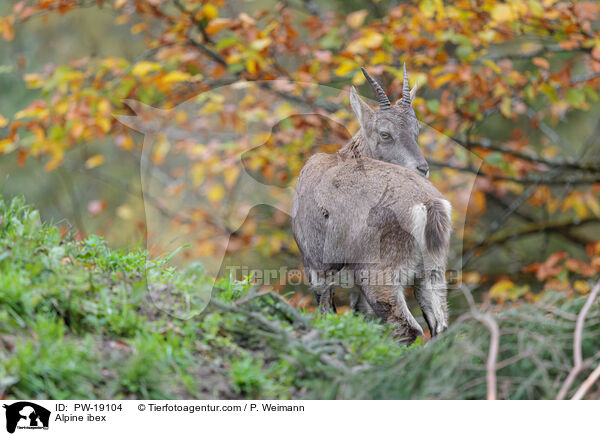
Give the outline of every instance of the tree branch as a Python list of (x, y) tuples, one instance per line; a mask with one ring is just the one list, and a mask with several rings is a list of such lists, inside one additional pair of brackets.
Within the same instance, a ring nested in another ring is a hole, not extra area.
[[(574, 334), (573, 355), (574, 365), (564, 382), (556, 398), (557, 400), (561, 400), (565, 398), (568, 391), (577, 376), (583, 367), (582, 350), (582, 345), (583, 331), (585, 320), (590, 309), (600, 290), (600, 280), (591, 291), (586, 301), (577, 318)], [(578, 391), (575, 395), (579, 394), (579, 389)]]
[(509, 230), (499, 233), (494, 236), (487, 238), (485, 242), (476, 248), (482, 248), (502, 244), (512, 239), (518, 238), (541, 232), (559, 232), (563, 230), (567, 230), (571, 228), (587, 224), (600, 222), (600, 218), (594, 217), (577, 221), (567, 220), (552, 222), (534, 222), (520, 229), (514, 230)]
[(588, 185), (596, 183), (600, 183), (600, 175), (596, 175), (593, 177), (584, 178), (571, 175), (560, 177), (542, 174), (529, 177), (519, 178), (504, 176), (499, 176), (488, 174), (471, 166), (465, 167), (429, 159), (429, 164), (434, 167), (454, 169), (458, 171), (470, 173), (487, 178), (493, 181), (508, 181), (520, 184), (538, 184), (550, 186), (557, 185), (564, 185), (568, 184), (573, 185)]
[(497, 378), (496, 374), (500, 337), (500, 333), (498, 325), (493, 316), (488, 313), (483, 313), (478, 310), (476, 306), (472, 295), (469, 289), (462, 283), (460, 287), (470, 307), (470, 313), (473, 318), (483, 324), (488, 330), (490, 334), (490, 343), (486, 365), (487, 400), (497, 400)]
[(593, 384), (597, 381), (600, 376), (600, 364), (596, 368), (581, 385), (572, 398), (572, 400), (578, 400), (582, 399)]
[(508, 149), (501, 145), (493, 142), (486, 138), (483, 139), (479, 142), (474, 142), (470, 140), (462, 140), (456, 137), (452, 137), (451, 139), (466, 148), (470, 150), (474, 148), (478, 148), (491, 151), (495, 151), (513, 156), (521, 160), (544, 165), (550, 168), (563, 169), (568, 169), (593, 172), (600, 171), (600, 163), (595, 162), (583, 163), (579, 163), (569, 160), (562, 161), (546, 159), (542, 157), (532, 155)]

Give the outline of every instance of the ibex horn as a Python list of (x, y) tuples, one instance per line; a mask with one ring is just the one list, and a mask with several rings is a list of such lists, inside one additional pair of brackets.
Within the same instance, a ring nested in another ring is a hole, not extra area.
[(365, 77), (373, 89), (375, 93), (376, 99), (379, 104), (381, 110), (391, 109), (391, 103), (389, 99), (385, 93), (383, 89), (368, 73), (364, 67), (361, 67), (361, 71), (362, 71)]
[(411, 105), (410, 90), (408, 77), (406, 69), (406, 63), (404, 63), (403, 68), (403, 81), (402, 100), (401, 98), (402, 103), (406, 104), (410, 106)]

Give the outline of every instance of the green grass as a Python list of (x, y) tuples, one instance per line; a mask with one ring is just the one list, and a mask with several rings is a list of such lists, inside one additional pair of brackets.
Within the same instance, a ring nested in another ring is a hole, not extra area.
[[(234, 312), (235, 302), (256, 292), (249, 283), (224, 279), (218, 282), (217, 298), (223, 307), (210, 307), (188, 319), (171, 318), (161, 307), (203, 298), (195, 292), (209, 281), (198, 264), (181, 271), (168, 266), (169, 254), (150, 262), (144, 249), (126, 251), (110, 249), (100, 237), (93, 235), (79, 242), (70, 236), (62, 237), (55, 226), (40, 223), (39, 213), (20, 198), (0, 199), (0, 395), (23, 398), (225, 398), (258, 397), (287, 398), (301, 396), (311, 387), (330, 382), (338, 375), (319, 360), (322, 353), (302, 344), (290, 348), (264, 336), (262, 330), (253, 330), (246, 314)], [(346, 365), (377, 363), (398, 356), (402, 349), (393, 342), (386, 327), (348, 315), (322, 318), (299, 312), (290, 307), (299, 316), (305, 317), (310, 329), (317, 331), (319, 340), (343, 340), (345, 352), (338, 357)], [(284, 303), (266, 295), (252, 298), (244, 310), (257, 313), (293, 335), (297, 327), (273, 307)], [(170, 290), (158, 306), (148, 290), (167, 284)]]
[[(462, 319), (433, 341), (403, 347), (391, 340), (389, 327), (351, 314), (320, 316), (294, 309), (278, 294), (256, 290), (249, 281), (219, 280), (209, 303), (202, 291), (211, 280), (197, 263), (181, 271), (168, 265), (172, 253), (151, 261), (144, 250), (123, 251), (110, 249), (101, 238), (93, 235), (82, 241), (61, 235), (53, 225), (41, 224), (39, 214), (18, 197), (9, 201), (0, 197), (0, 397), (19, 398), (67, 399), (278, 398), (486, 398), (486, 365), (489, 335), (484, 327), (471, 319)], [(552, 293), (538, 305), (524, 304), (494, 314), (502, 332), (498, 360), (502, 363), (497, 372), (500, 398), (554, 398), (572, 365), (574, 319), (587, 297), (571, 298)], [(595, 303), (587, 318), (583, 339), (583, 354), (585, 366), (572, 388), (572, 392), (599, 362), (600, 336), (600, 306)], [(170, 314), (192, 315), (179, 317)]]

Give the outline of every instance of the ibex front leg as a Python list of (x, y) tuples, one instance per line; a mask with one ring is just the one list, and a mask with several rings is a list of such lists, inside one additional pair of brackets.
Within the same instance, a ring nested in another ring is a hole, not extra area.
[(309, 270), (308, 273), (310, 288), (313, 292), (321, 314), (336, 313), (337, 311), (334, 298), (334, 285), (333, 281), (327, 281), (327, 274), (324, 274), (324, 277), (320, 277), (315, 270)]
[(394, 337), (401, 341), (408, 339), (411, 344), (419, 336), (423, 336), (423, 330), (409, 310), (404, 294), (404, 286), (400, 285), (388, 286), (378, 286), (362, 285), (361, 287), (364, 297), (376, 315), (380, 317), (383, 321), (396, 326), (393, 332)]

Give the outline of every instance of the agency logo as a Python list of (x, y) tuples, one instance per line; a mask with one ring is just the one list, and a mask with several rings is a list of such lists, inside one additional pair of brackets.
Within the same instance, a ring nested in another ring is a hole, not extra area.
[(34, 403), (25, 401), (21, 401), (8, 405), (2, 405), (6, 410), (6, 428), (9, 433), (14, 433), (16, 429), (26, 429), (30, 430), (41, 429), (48, 430), (49, 422), (51, 412), (45, 408)]

